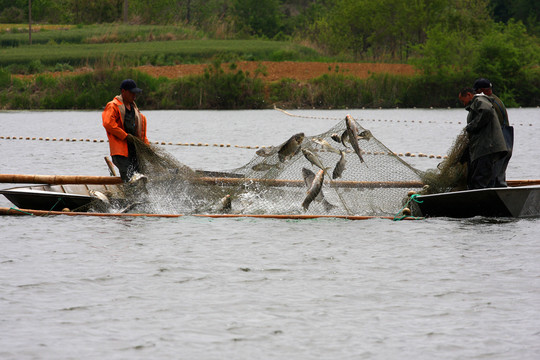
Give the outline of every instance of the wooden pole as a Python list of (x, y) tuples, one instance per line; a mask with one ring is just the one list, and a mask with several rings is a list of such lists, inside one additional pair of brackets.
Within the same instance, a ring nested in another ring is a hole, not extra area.
[(532, 185), (540, 185), (540, 179), (533, 179), (529, 180), (507, 180), (507, 183), (509, 187), (527, 186)]
[[(0, 174), (0, 183), (28, 183), (51, 184), (119, 184), (122, 182), (120, 177), (106, 176), (53, 175), (33, 175), (11, 174)], [(253, 183), (261, 184), (266, 186), (283, 187), (306, 187), (303, 180), (269, 179), (247, 178), (211, 177), (194, 177), (191, 182), (208, 185), (231, 186), (248, 186)], [(388, 188), (395, 187), (401, 188), (422, 187), (423, 183), (416, 181), (394, 182), (369, 182), (347, 181), (332, 181), (329, 186), (343, 188), (363, 188), (367, 187), (374, 188), (384, 187)]]
[[(116, 176), (95, 176), (73, 175), (34, 175), (12, 174), (0, 174), (0, 183), (25, 183), (48, 184), (118, 184), (122, 183), (121, 178)], [(305, 187), (304, 180), (270, 179), (221, 177), (202, 176), (191, 179), (195, 183), (210, 185), (229, 186), (248, 186), (255, 183), (267, 186), (282, 187)], [(411, 188), (422, 187), (423, 183), (419, 181), (331, 181), (328, 186), (338, 188)], [(532, 180), (508, 180), (507, 182), (510, 187), (533, 185), (540, 185), (540, 179)]]
[(124, 0), (123, 3), (123, 23), (126, 24), (128, 23), (128, 10), (129, 6), (128, 4), (128, 0)]
[(45, 184), (118, 184), (122, 183), (121, 177), (103, 176), (94, 176), (72, 175), (33, 175), (11, 174), (0, 174), (0, 183), (22, 183)]
[(32, 45), (32, 28), (31, 23), (32, 25), (32, 19), (31, 12), (32, 4), (31, 0), (29, 0), (28, 4), (29, 16), (29, 45)]
[(108, 156), (105, 156), (104, 159), (109, 169), (110, 175), (113, 176), (117, 176), (117, 174), (115, 170), (114, 166), (112, 162)]

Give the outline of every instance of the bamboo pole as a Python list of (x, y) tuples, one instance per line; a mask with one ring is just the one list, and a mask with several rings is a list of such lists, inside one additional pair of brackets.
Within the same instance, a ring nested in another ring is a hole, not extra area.
[(507, 180), (507, 183), (509, 187), (529, 186), (532, 185), (540, 185), (540, 179), (532, 179), (528, 180)]
[[(331, 218), (351, 220), (386, 219), (394, 220), (393, 216), (360, 216), (338, 215), (318, 215), (296, 214), (195, 214), (190, 216), (208, 218), (249, 218), (272, 219), (287, 219), (302, 220), (324, 218)], [(42, 210), (20, 209), (0, 207), (0, 215), (26, 215), (43, 216), (56, 215), (79, 216), (110, 217), (149, 217), (172, 218), (177, 218), (187, 216), (182, 214), (145, 214), (123, 213), (105, 213), (75, 212), (51, 211)], [(422, 220), (425, 218), (413, 217), (406, 217), (399, 220)]]
[(33, 175), (11, 174), (0, 174), (0, 183), (22, 183), (45, 184), (108, 184), (106, 185), (115, 184), (119, 184), (123, 182), (120, 177), (104, 176), (95, 176), (73, 175)]
[(116, 171), (112, 162), (108, 156), (105, 156), (104, 159), (109, 169), (110, 175), (113, 176), (117, 176), (117, 175)]
[[(28, 183), (51, 184), (118, 184), (122, 183), (121, 178), (116, 176), (95, 176), (73, 175), (34, 175), (12, 174), (0, 174), (0, 183)], [(304, 180), (272, 179), (245, 178), (201, 176), (193, 179), (194, 183), (225, 186), (235, 186), (239, 185), (248, 186), (253, 183), (269, 186), (282, 187), (305, 187)], [(425, 184), (419, 181), (332, 181), (328, 186), (339, 188), (410, 188), (421, 187)], [(507, 182), (510, 187), (533, 185), (540, 185), (540, 179), (532, 179), (530, 180), (508, 180)]]

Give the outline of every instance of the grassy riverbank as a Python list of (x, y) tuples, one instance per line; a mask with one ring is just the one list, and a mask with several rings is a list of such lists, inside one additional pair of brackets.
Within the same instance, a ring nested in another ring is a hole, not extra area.
[[(123, 78), (133, 78), (144, 91), (137, 101), (142, 109), (255, 109), (270, 108), (275, 105), (286, 108), (354, 108), (433, 107), (437, 108), (458, 107), (457, 93), (461, 87), (470, 85), (474, 77), (470, 74), (456, 74), (453, 78), (439, 79), (420, 75), (408, 76), (384, 74), (374, 74), (366, 79), (334, 72), (306, 81), (299, 81), (288, 78), (270, 82), (264, 80), (263, 69), (259, 72), (248, 73), (241, 70), (225, 71), (220, 62), (208, 65), (203, 75), (190, 75), (173, 79), (162, 77), (156, 78), (142, 72), (129, 68), (111, 70), (101, 69), (77, 75), (56, 77), (45, 74), (21, 80), (4, 70), (0, 70), (0, 103), (3, 110), (49, 109), (101, 109), (118, 91), (118, 86)], [(517, 84), (526, 80), (530, 86), (514, 88), (511, 98), (502, 97), (511, 106), (516, 106), (512, 101), (524, 107), (540, 106), (540, 70), (528, 72), (528, 79), (516, 79)]]
[[(143, 109), (250, 109), (269, 108), (275, 105), (287, 108), (332, 108), (459, 107), (456, 94), (462, 87), (471, 85), (474, 79), (481, 76), (491, 78), (490, 74), (459, 71), (443, 75), (396, 75), (389, 72), (372, 73), (367, 79), (350, 75), (337, 65), (329, 67), (328, 73), (305, 80), (296, 80), (294, 76), (270, 80), (266, 79), (264, 66), (250, 72), (234, 69), (235, 61), (294, 61), (340, 63), (347, 59), (325, 57), (314, 49), (307, 46), (286, 41), (248, 40), (211, 40), (202, 32), (183, 27), (166, 26), (92, 25), (84, 26), (57, 27), (31, 34), (33, 45), (28, 45), (28, 34), (14, 29), (0, 28), (0, 109), (99, 109), (118, 92), (118, 85), (123, 78), (132, 77), (146, 91), (137, 101)], [(533, 67), (515, 71), (511, 77), (494, 77), (495, 91), (508, 106), (540, 106), (540, 67)], [(164, 66), (188, 63), (207, 64), (204, 74), (187, 75), (174, 78), (154, 77), (133, 68), (142, 65)], [(69, 71), (82, 67), (88, 69), (85, 73), (56, 77), (50, 71)], [(222, 62), (229, 62), (233, 68), (225, 71)], [(22, 78), (24, 74), (34, 76)]]

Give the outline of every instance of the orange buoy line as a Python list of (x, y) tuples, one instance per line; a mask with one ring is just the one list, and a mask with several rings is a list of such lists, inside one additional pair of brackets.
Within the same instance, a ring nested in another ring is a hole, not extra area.
[[(103, 213), (54, 211), (23, 209), (0, 207), (0, 215), (26, 215), (43, 216), (56, 215), (79, 216), (108, 217), (148, 217), (171, 218), (176, 218), (188, 216), (208, 218), (249, 218), (272, 219), (306, 220), (310, 219), (329, 218), (352, 220), (385, 219), (395, 220), (393, 216), (359, 216), (337, 215), (316, 215), (294, 214), (285, 215), (279, 214), (195, 214), (191, 215), (175, 214), (152, 214), (118, 213)], [(406, 217), (400, 220), (420, 220), (425, 219), (418, 217)]]
[[(270, 146), (248, 145), (241, 145), (218, 143), (211, 144), (207, 143), (185, 143), (179, 142), (177, 143), (161, 141), (154, 141), (153, 144), (160, 145), (194, 146), (201, 147), (216, 147), (227, 148), (250, 149), (256, 149), (267, 148)], [(420, 152), (416, 153), (412, 152), (386, 152), (382, 151), (380, 152), (362, 151), (363, 154), (377, 156), (388, 155), (402, 157), (414, 157), (435, 159), (446, 159), (448, 155), (441, 155), (427, 154)], [(24, 137), (10, 136), (5, 137), (0, 135), (0, 140), (4, 139), (9, 140), (11, 139), (16, 140), (30, 140), (51, 141), (51, 139), (49, 138)], [(108, 140), (98, 139), (90, 140), (92, 139), (74, 139), (52, 138), (52, 141), (60, 141), (74, 142), (78, 141), (83, 142), (108, 142)], [(323, 149), (313, 149), (314, 151), (325, 152)]]

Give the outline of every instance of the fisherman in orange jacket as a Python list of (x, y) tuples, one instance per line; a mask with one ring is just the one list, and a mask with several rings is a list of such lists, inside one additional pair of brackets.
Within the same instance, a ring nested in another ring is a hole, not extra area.
[(134, 102), (137, 95), (143, 91), (137, 86), (134, 80), (130, 79), (123, 80), (120, 87), (121, 95), (116, 96), (112, 101), (108, 102), (102, 114), (103, 125), (106, 130), (109, 141), (110, 151), (113, 162), (119, 170), (122, 179), (125, 183), (130, 180), (134, 174), (138, 173), (139, 168), (139, 164), (134, 144), (134, 136), (149, 144), (146, 134), (147, 123), (146, 118), (139, 110)]

